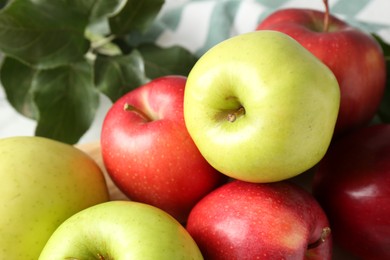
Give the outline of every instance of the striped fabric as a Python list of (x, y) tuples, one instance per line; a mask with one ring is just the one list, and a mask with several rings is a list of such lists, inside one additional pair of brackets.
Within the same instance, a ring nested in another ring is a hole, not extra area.
[[(157, 21), (148, 33), (150, 38), (163, 46), (168, 46), (176, 44), (183, 46), (199, 56), (215, 44), (231, 36), (254, 30), (257, 24), (269, 14), (279, 8), (289, 8), (293, 7), (306, 8), (311, 8), (319, 10), (324, 10), (323, 0), (191, 0), (168, 0)], [(344, 19), (351, 24), (369, 32), (375, 32), (390, 42), (390, 1), (386, 0), (330, 0), (329, 2), (331, 13)]]

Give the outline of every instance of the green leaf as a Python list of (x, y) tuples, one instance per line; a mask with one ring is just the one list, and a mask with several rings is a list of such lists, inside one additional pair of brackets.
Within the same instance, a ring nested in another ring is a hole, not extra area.
[(32, 83), (33, 94), (35, 103), (39, 111), (39, 116), (38, 123), (35, 134), (38, 136), (43, 136), (72, 144), (77, 142), (82, 135), (88, 130), (94, 118), (99, 102), (99, 95), (93, 84), (93, 77), (92, 68), (90, 64), (86, 62), (79, 62), (47, 70), (42, 70), (37, 73)]
[(15, 59), (8, 57), (6, 57), (3, 62), (2, 68), (0, 72), (0, 78), (6, 94), (8, 100), (13, 107), (20, 113), (25, 116), (36, 120), (38, 116), (38, 112), (34, 102), (32, 93), (31, 84), (36, 74), (36, 70), (27, 65), (26, 65)]
[(66, 65), (51, 69), (39, 70), (28, 66), (15, 59), (7, 57), (4, 61), (0, 76), (8, 99), (13, 107), (22, 114), (37, 120), (36, 135), (47, 137), (69, 143), (76, 143), (79, 139), (89, 128), (94, 118), (99, 102), (99, 94), (93, 84), (93, 75), (91, 65), (85, 61)]
[(379, 108), (377, 114), (382, 123), (390, 123), (390, 44), (382, 40), (379, 36), (374, 34), (374, 36), (381, 46), (384, 54), (386, 63), (387, 71), (387, 75), (385, 92), (383, 97)]
[(89, 48), (89, 43), (84, 36), (84, 31), (88, 22), (87, 9), (81, 10), (76, 7), (80, 7), (80, 2), (78, 6), (66, 5), (78, 1), (44, 1), (14, 0), (7, 5), (0, 13), (0, 49), (8, 55), (34, 66), (41, 68), (49, 68), (81, 60)]
[[(0, 1), (0, 60), (3, 64), (0, 73), (0, 77), (8, 99), (13, 107), (22, 114), (37, 121), (36, 135), (43, 136), (69, 143), (76, 143), (89, 128), (94, 118), (99, 101), (99, 91), (103, 92), (113, 101), (135, 88), (147, 82), (151, 78), (172, 74), (187, 75), (197, 58), (181, 47), (162, 48), (152, 45), (141, 45), (138, 50), (133, 48), (151, 39), (145, 40), (149, 28), (159, 12), (164, 2), (163, 0), (16, 0)], [(136, 45), (131, 45), (126, 39), (127, 35), (137, 36)], [(90, 59), (90, 63), (85, 59)]]
[(159, 12), (165, 0), (127, 0), (125, 5), (123, 7), (118, 13), (113, 16), (109, 18), (109, 23), (112, 33), (116, 35), (124, 35), (132, 31), (136, 31), (145, 32), (149, 27), (152, 23)]
[(0, 10), (2, 8), (7, 4), (8, 0), (0, 0)]
[[(71, 13), (78, 16), (88, 16), (91, 12), (92, 7), (100, 2), (106, 0), (54, 0), (56, 1), (50, 0), (23, 0), (24, 2), (28, 1), (41, 8), (45, 10), (45, 11), (49, 11), (60, 14), (61, 12), (67, 15)], [(63, 17), (58, 17), (61, 18)]]
[(92, 21), (109, 16), (109, 15), (114, 13), (114, 12), (118, 7), (124, 0), (93, 0), (94, 4), (90, 14), (90, 20)]
[(110, 98), (114, 103), (119, 98), (131, 90), (147, 82), (144, 71), (144, 65), (142, 57), (138, 51), (134, 51), (127, 55), (111, 56), (106, 56), (98, 55), (95, 61), (95, 79), (94, 77), (95, 84), (99, 90)]
[(156, 78), (161, 76), (172, 75), (178, 75), (187, 76), (197, 60), (197, 58), (187, 50), (179, 46), (175, 46), (167, 48), (162, 48), (157, 46), (153, 44), (145, 44), (137, 47), (141, 53), (144, 59), (145, 64), (145, 68), (147, 77), (152, 78)]

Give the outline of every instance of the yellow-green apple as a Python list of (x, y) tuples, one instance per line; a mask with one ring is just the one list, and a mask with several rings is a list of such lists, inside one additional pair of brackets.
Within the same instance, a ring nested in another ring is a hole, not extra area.
[(183, 109), (183, 101), (186, 78), (181, 76), (166, 76), (152, 81), (126, 94), (114, 103), (108, 112), (103, 123), (101, 137), (101, 147), (104, 164), (110, 176), (119, 189), (132, 200), (147, 203), (158, 207), (166, 211), (176, 218), (181, 222), (185, 222), (190, 210), (195, 203), (206, 194), (220, 184), (225, 177), (211, 166), (207, 162), (202, 156), (189, 135), (184, 122)]
[(158, 208), (147, 204), (131, 201), (110, 201), (90, 207), (75, 214), (62, 223), (50, 238), (42, 251), (39, 260), (65, 259), (159, 259), (192, 259), (194, 260), (203, 259), (201, 252), (195, 242), (184, 227), (174, 218), (164, 211)]
[(313, 196), (301, 187), (286, 181), (270, 183), (250, 183), (236, 180), (222, 186), (210, 193), (195, 205), (189, 216), (186, 228), (198, 245), (205, 259), (213, 260), (218, 259), (262, 259), (266, 260), (273, 259), (313, 259), (324, 260), (331, 259), (332, 249), (332, 240), (328, 221), (324, 212)]
[(319, 164), (314, 176), (313, 193), (320, 203), (328, 216), (333, 231), (335, 243), (347, 251), (362, 259), (372, 259), (381, 260), (390, 259), (390, 124), (381, 124), (359, 129), (354, 132), (339, 138), (331, 146), (327, 154)]
[(24, 137), (19, 136), (0, 139), (0, 235), (0, 259), (15, 259), (36, 260), (45, 244), (56, 228), (66, 219), (77, 212), (88, 207), (108, 200), (108, 193), (104, 177), (100, 169), (93, 159), (73, 146), (56, 141), (40, 137), (28, 136)]
[(380, 104), (384, 91), (386, 80), (386, 67), (383, 53), (381, 47), (371, 35), (366, 32), (351, 26), (344, 21), (330, 14), (328, 8), (323, 12), (316, 10), (296, 8), (279, 9), (267, 17), (258, 25), (257, 30), (273, 30), (285, 33), (291, 36), (328, 66), (334, 73), (339, 83), (341, 94), (341, 100), (339, 113), (335, 131), (335, 135), (340, 135), (365, 125), (373, 118)]
[(220, 172), (236, 179), (253, 182), (266, 182), (279, 181), (299, 174), (315, 165), (324, 155), (332, 138), (339, 107), (340, 95), (338, 83), (330, 69), (292, 38), (283, 33), (272, 31), (256, 31), (235, 36), (220, 43), (210, 49), (199, 59), (190, 72), (185, 89), (184, 106), (184, 117), (188, 131), (202, 154), (209, 163)]
[(195, 242), (183, 226), (169, 214), (159, 208), (146, 204), (130, 201), (111, 201), (93, 206), (77, 213), (62, 223), (50, 238), (42, 251), (39, 260), (85, 259), (97, 259), (101, 260), (118, 259), (135, 259), (139, 260), (160, 259), (182, 259), (203, 260), (202, 254)]

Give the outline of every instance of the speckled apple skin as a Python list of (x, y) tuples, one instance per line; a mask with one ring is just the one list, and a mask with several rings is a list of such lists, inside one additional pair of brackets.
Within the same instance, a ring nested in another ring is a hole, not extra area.
[(330, 260), (332, 253), (332, 241), (330, 234), (321, 245), (309, 250), (307, 245), (315, 243), (320, 237), (323, 229), (330, 226), (324, 212), (312, 195), (298, 186), (288, 182), (280, 182), (259, 184), (244, 182), (236, 180), (220, 187), (205, 197), (194, 207), (189, 216), (186, 228), (199, 246), (205, 259), (214, 260), (221, 259), (239, 260), (268, 259), (307, 259)]
[(108, 200), (108, 193), (103, 174), (95, 162), (87, 155), (73, 146), (40, 137), (11, 137), (0, 140), (0, 238), (0, 259), (13, 259), (36, 260), (49, 237), (62, 222), (75, 213), (85, 208)]
[(82, 260), (93, 259), (118, 259), (126, 260), (130, 259), (143, 260), (164, 259), (171, 260), (203, 260), (200, 250), (192, 238), (181, 224), (167, 213), (159, 208), (147, 204), (131, 201), (112, 201), (91, 207), (80, 212), (65, 221), (54, 233), (40, 255), (39, 260), (51, 260), (78, 259)]
[(329, 30), (326, 32), (323, 31), (324, 12), (310, 9), (286, 8), (287, 9), (277, 10), (261, 21), (257, 28), (259, 30), (273, 30), (282, 32), (292, 37), (330, 68), (338, 80), (341, 94), (340, 108), (335, 128), (335, 135), (341, 135), (347, 133), (366, 125), (370, 122), (378, 110), (386, 85), (386, 62), (381, 48), (378, 43), (369, 33), (354, 27), (336, 16), (330, 15), (329, 20)]

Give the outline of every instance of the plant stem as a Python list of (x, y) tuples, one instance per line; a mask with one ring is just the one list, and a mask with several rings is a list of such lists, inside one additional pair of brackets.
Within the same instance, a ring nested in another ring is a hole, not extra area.
[(244, 107), (240, 106), (238, 109), (228, 114), (226, 118), (229, 122), (233, 122), (236, 121), (237, 117), (241, 116), (245, 114), (245, 110)]
[(98, 49), (103, 46), (111, 42), (116, 39), (116, 35), (112, 35), (114, 34), (110, 35), (109, 36), (99, 40), (95, 42), (92, 42), (91, 46), (92, 50), (94, 50)]
[(327, 0), (323, 0), (323, 2), (325, 6), (324, 22), (323, 26), (323, 30), (324, 32), (328, 32), (329, 28), (329, 5)]
[(308, 249), (312, 249), (317, 247), (319, 246), (326, 241), (326, 239), (330, 236), (331, 230), (329, 227), (326, 227), (322, 229), (322, 232), (319, 239), (316, 241), (308, 245)]
[(145, 113), (132, 105), (131, 105), (127, 103), (125, 103), (123, 109), (125, 111), (129, 111), (134, 112), (140, 116), (146, 121), (152, 121)]

